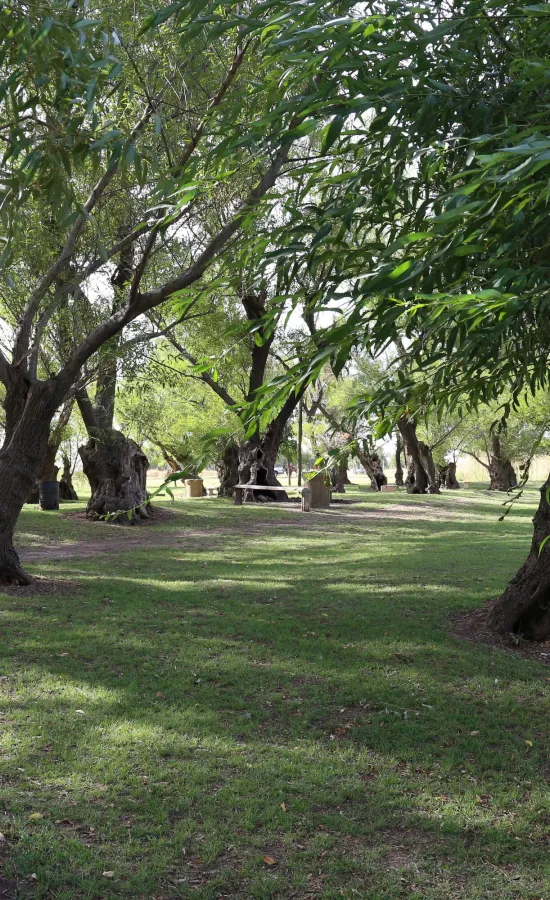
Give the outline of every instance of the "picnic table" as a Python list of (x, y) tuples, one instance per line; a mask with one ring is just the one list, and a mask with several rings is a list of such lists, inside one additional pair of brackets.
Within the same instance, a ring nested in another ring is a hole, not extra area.
[(301, 510), (309, 513), (311, 504), (311, 489), (306, 486), (293, 486), (283, 487), (264, 485), (238, 484), (235, 488), (235, 493), (234, 498), (235, 505), (243, 505), (244, 491), (254, 491), (267, 493), (276, 492), (288, 492), (293, 491), (298, 492), (301, 496)]

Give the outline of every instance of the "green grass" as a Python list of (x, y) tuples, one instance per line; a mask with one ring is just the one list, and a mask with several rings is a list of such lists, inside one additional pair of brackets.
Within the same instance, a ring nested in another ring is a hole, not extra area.
[(21, 896), (57, 898), (338, 898), (467, 900), (550, 897), (549, 668), (513, 654), (457, 640), (446, 630), (450, 615), (496, 596), (527, 553), (536, 494), (532, 491), (504, 523), (497, 522), (499, 500), (480, 490), (420, 498), (359, 491), (363, 503), (308, 517), (292, 510), (264, 506), (236, 508), (217, 498), (177, 503), (174, 522), (140, 530), (83, 523), (26, 508), (19, 524), (23, 543), (141, 538), (175, 532), (165, 546), (28, 564), (37, 575), (70, 580), (66, 590), (35, 596), (0, 595), (0, 828), (11, 844), (0, 873), (21, 880)]

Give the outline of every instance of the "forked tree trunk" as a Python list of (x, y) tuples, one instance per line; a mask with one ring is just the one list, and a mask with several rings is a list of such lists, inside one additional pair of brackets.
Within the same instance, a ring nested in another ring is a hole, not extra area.
[(550, 540), (544, 543), (550, 534), (550, 506), (547, 499), (547, 493), (550, 489), (550, 476), (541, 489), (541, 499), (534, 520), (534, 532), (530, 553), (524, 564), (496, 602), (491, 613), (490, 623), (498, 633), (520, 635), (525, 638), (540, 641), (550, 639)]
[(398, 431), (396, 434), (396, 459), (395, 482), (396, 486), (400, 487), (404, 486), (404, 475), (402, 465), (403, 444), (401, 436)]
[(363, 446), (357, 446), (356, 452), (360, 462), (371, 480), (371, 488), (375, 491), (380, 491), (382, 486), (387, 484), (387, 477), (385, 476), (379, 454), (370, 448), (366, 442), (363, 442)]
[(440, 493), (437, 475), (432, 453), (428, 445), (418, 439), (416, 432), (416, 424), (402, 416), (399, 421), (398, 426), (402, 436), (407, 455), (408, 471), (406, 485), (408, 493), (425, 493), (436, 494)]
[(146, 503), (147, 498), (146, 479), (148, 464), (147, 457), (136, 443), (120, 432), (113, 429), (97, 429), (86, 445), (79, 449), (84, 472), (90, 483), (92, 494), (86, 509), (87, 515), (91, 518), (97, 519), (117, 513), (124, 513), (114, 520), (122, 524), (134, 523), (138, 518), (150, 518), (152, 509)]
[(220, 484), (218, 495), (222, 497), (232, 497), (233, 495), (235, 486), (239, 483), (239, 447), (236, 442), (230, 441), (225, 446), (222, 457), (216, 462), (215, 467), (219, 478)]

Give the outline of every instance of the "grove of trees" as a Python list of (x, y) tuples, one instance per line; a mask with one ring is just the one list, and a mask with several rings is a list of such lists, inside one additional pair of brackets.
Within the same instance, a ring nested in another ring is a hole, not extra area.
[[(291, 455), (297, 410), (315, 454), (324, 459), (335, 486), (346, 483), (349, 459), (359, 459), (376, 491), (388, 481), (380, 448), (392, 435), (396, 446), (396, 481), (421, 494), (456, 488), (456, 458), (467, 453), (486, 469), (491, 490), (509, 491), (528, 476), (528, 459), (545, 448), (548, 428), (549, 280), (549, 12), (546, 4), (437, 0), (423, 7), (400, 0), (391, 4), (277, 0), (242, 3), (49, 0), (38, 7), (13, 1), (0, 9), (0, 134), (3, 146), (0, 215), (4, 239), (0, 256), (4, 438), (0, 456), (0, 581), (28, 583), (12, 542), (18, 515), (40, 479), (50, 479), (68, 424), (78, 416), (87, 437), (78, 451), (92, 490), (87, 514), (100, 518), (122, 510), (128, 520), (148, 515), (145, 441), (174, 472), (196, 470), (202, 457), (217, 462), (222, 494), (230, 496), (236, 482), (278, 486), (275, 465), (285, 445)], [(493, 628), (537, 640), (550, 636), (550, 476), (542, 488), (530, 556), (492, 609)]]

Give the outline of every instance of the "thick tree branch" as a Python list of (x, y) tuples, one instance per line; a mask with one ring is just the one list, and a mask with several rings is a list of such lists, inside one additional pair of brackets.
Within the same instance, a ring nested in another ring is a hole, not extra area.
[(473, 452), (466, 450), (463, 451), (468, 455), (472, 456), (476, 461), (489, 471), (489, 465), (487, 464)]
[[(292, 143), (290, 140), (281, 147), (256, 187), (252, 190), (234, 217), (214, 237), (192, 265), (175, 278), (154, 290), (137, 295), (134, 301), (115, 313), (107, 320), (98, 326), (85, 338), (69, 360), (57, 375), (57, 381), (66, 391), (66, 383), (74, 381), (83, 365), (103, 344), (142, 314), (158, 306), (173, 294), (190, 286), (200, 279), (210, 264), (221, 252), (230, 240), (239, 230), (244, 220), (273, 186), (289, 154)], [(290, 127), (295, 127), (299, 119), (290, 122)]]
[[(119, 162), (117, 159), (101, 177), (95, 186), (70, 230), (61, 253), (48, 271), (34, 289), (28, 299), (17, 329), (14, 345), (14, 361), (26, 354), (28, 349), (33, 320), (42, 299), (72, 257), (78, 239), (88, 220), (91, 213), (103, 195), (119, 168)], [(149, 105), (142, 117), (133, 130), (130, 136), (130, 141), (134, 141), (144, 128), (153, 112), (154, 106)]]
[[(206, 372), (201, 372), (198, 377), (212, 389), (228, 406), (233, 407), (237, 405), (236, 402), (227, 391)], [(168, 339), (181, 356), (192, 365), (195, 366), (199, 363), (172, 335), (168, 335)]]

